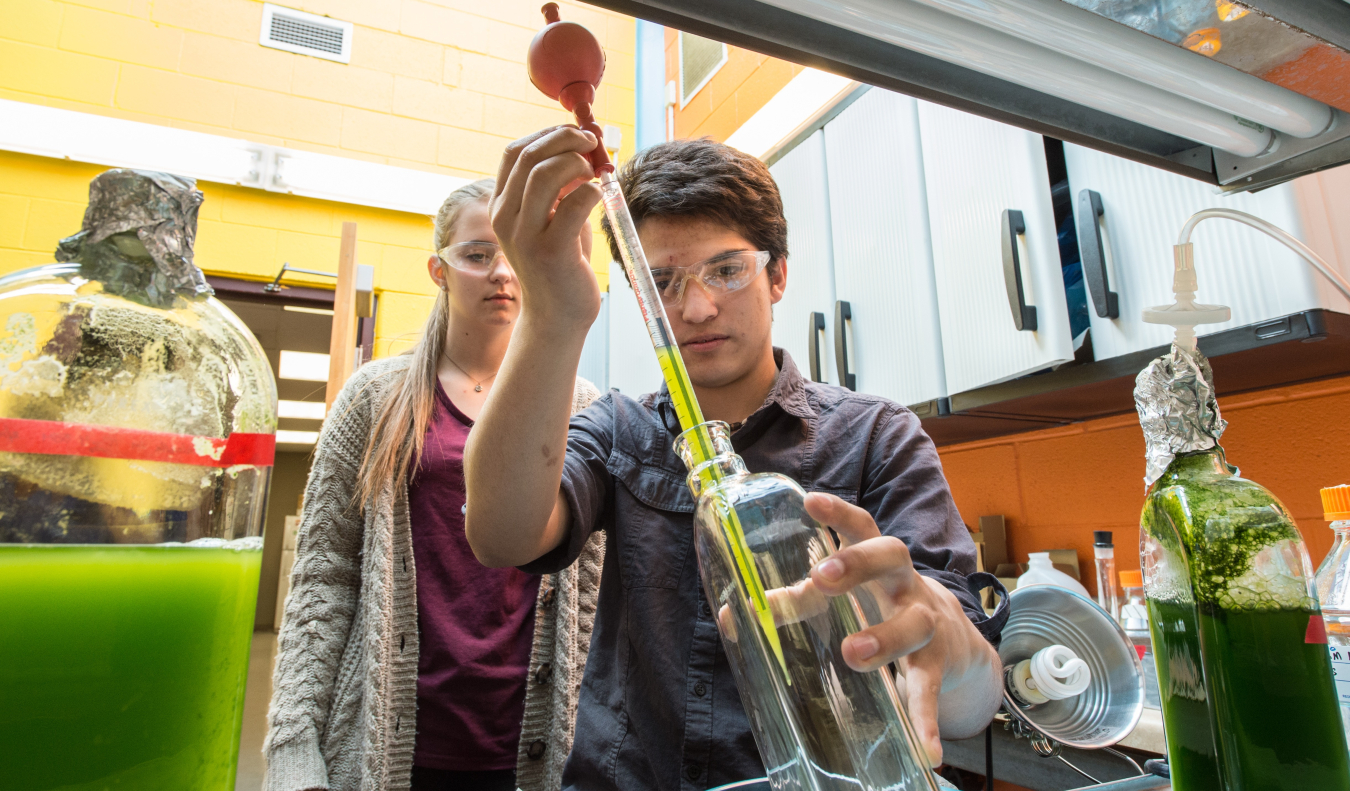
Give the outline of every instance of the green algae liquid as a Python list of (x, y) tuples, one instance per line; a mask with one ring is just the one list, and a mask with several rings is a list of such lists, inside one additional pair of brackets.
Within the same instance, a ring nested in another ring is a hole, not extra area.
[(243, 548), (182, 545), (0, 545), (0, 771), (2, 791), (225, 791), (234, 788), (244, 692), (261, 557), (261, 539), (244, 539)]
[(1153, 641), (1171, 777), (1175, 791), (1225, 791), (1219, 776), (1219, 766), (1202, 666), (1196, 610), (1190, 603), (1180, 604), (1149, 599), (1148, 604), (1150, 629)]
[[(1190, 604), (1150, 601), (1149, 608), (1174, 791), (1275, 791), (1311, 789), (1338, 791), (1350, 790), (1350, 773), (1326, 646), (1304, 642), (1312, 612), (1301, 610), (1218, 610), (1199, 614)], [(1221, 769), (1216, 749), (1221, 745), (1226, 766)], [(1213, 690), (1214, 710), (1211, 718), (1208, 690)], [(1220, 779), (1221, 772), (1230, 779), (1226, 786)], [(1201, 669), (1201, 644), (1206, 661)]]
[(1300, 609), (1262, 610), (1200, 609), (1200, 640), (1207, 659), (1206, 670), (1210, 687), (1214, 690), (1216, 729), (1232, 791), (1298, 790), (1350, 791), (1350, 768), (1326, 642), (1306, 642), (1310, 619), (1321, 615)]

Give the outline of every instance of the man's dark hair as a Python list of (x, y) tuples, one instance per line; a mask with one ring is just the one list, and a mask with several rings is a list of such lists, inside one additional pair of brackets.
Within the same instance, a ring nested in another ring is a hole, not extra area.
[[(773, 268), (787, 253), (787, 226), (779, 190), (766, 165), (759, 159), (708, 138), (693, 140), (678, 140), (655, 145), (637, 154), (619, 169), (618, 177), (635, 224), (651, 217), (700, 219), (722, 224), (740, 233), (757, 249), (770, 252)], [(620, 253), (609, 220), (605, 218), (602, 224), (613, 260), (620, 261)]]

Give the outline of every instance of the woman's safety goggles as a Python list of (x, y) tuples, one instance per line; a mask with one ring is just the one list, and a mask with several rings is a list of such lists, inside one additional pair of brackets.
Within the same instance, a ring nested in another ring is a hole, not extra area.
[(764, 251), (738, 251), (723, 254), (690, 266), (653, 269), (651, 273), (656, 287), (664, 304), (674, 306), (681, 302), (689, 280), (695, 280), (713, 295), (725, 294), (744, 288), (764, 269), (771, 258), (771, 253)]
[(495, 264), (498, 259), (505, 261), (505, 255), (497, 244), (485, 242), (470, 241), (455, 244), (440, 249), (437, 254), (444, 263), (458, 270), (470, 273), (483, 274), (489, 271)]

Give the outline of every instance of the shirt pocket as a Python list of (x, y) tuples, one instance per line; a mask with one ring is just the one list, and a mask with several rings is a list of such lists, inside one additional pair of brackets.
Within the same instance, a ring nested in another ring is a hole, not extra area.
[(641, 463), (621, 451), (614, 451), (607, 466), (615, 481), (613, 511), (613, 537), (619, 558), (622, 582), (626, 588), (642, 587), (677, 588), (687, 565), (692, 562), (694, 500), (682, 476), (664, 468)]

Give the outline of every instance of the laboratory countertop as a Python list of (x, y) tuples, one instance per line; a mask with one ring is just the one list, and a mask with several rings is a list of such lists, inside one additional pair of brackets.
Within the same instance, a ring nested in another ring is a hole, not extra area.
[(1166, 750), (1162, 719), (1160, 710), (1146, 707), (1143, 711), (1141, 718), (1133, 730), (1123, 739), (1119, 742), (1118, 746), (1165, 756)]

